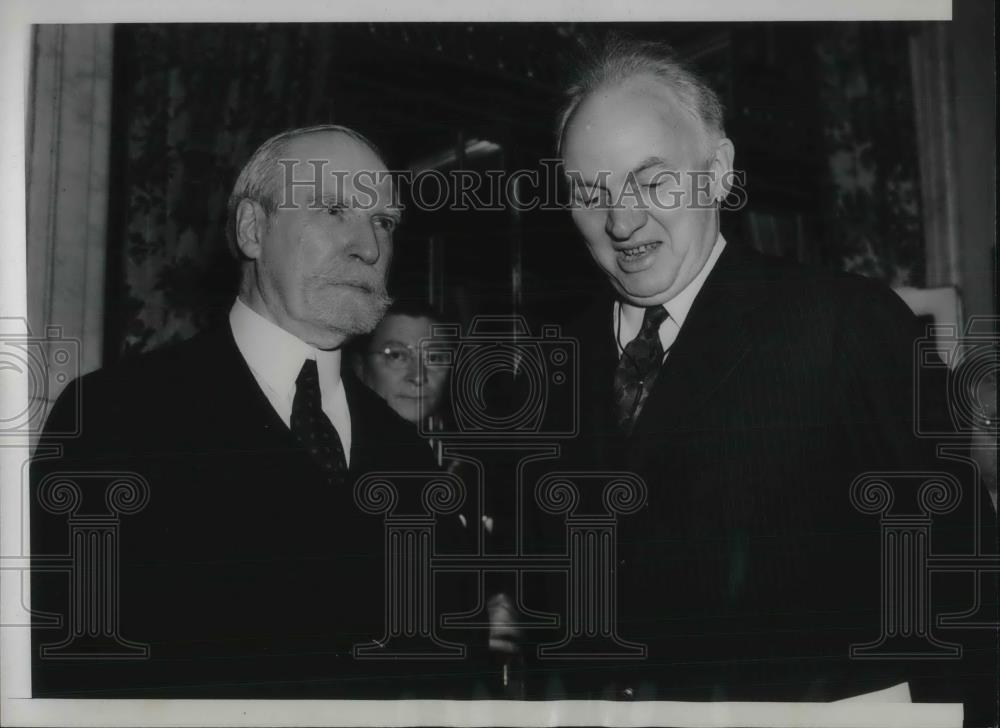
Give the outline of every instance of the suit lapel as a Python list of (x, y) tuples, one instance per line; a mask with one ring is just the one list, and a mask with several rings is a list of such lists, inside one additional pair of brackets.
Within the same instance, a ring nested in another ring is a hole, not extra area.
[[(341, 372), (351, 420), (351, 443), (349, 477), (351, 481), (367, 473), (386, 469), (396, 462), (396, 453), (392, 451), (393, 444), (386, 440), (388, 434), (386, 430), (387, 420), (396, 417), (387, 404), (349, 371), (345, 369)], [(430, 448), (427, 452), (430, 459)]]
[[(218, 404), (240, 414), (232, 434), (241, 447), (266, 451), (281, 450), (295, 453), (295, 457), (312, 464), (311, 460), (270, 403), (236, 345), (230, 329), (226, 326), (225, 331), (216, 333), (211, 345), (215, 353), (209, 360), (218, 363)], [(378, 418), (378, 412), (386, 406), (348, 371), (344, 370), (342, 375), (351, 421), (351, 445), (349, 475), (353, 476), (378, 468), (384, 460), (373, 444), (382, 442), (381, 424)]]
[(681, 428), (698, 406), (705, 402), (737, 368), (754, 344), (748, 319), (764, 300), (761, 278), (754, 273), (751, 255), (729, 242), (697, 297), (667, 357), (635, 427), (634, 436), (639, 437)]
[(208, 359), (219, 366), (216, 378), (218, 382), (219, 406), (230, 408), (231, 412), (240, 414), (234, 420), (241, 432), (240, 438), (251, 437), (251, 442), (243, 442), (244, 446), (255, 445), (266, 449), (277, 447), (289, 448), (298, 447), (290, 431), (268, 400), (235, 343), (231, 329), (226, 325), (223, 331), (215, 332), (211, 345), (217, 352)]
[(580, 369), (580, 431), (584, 436), (584, 447), (590, 449), (589, 455), (596, 456), (600, 462), (614, 462), (620, 444), (619, 435), (614, 416), (612, 395), (615, 370), (618, 363), (618, 354), (615, 338), (613, 307), (613, 296), (601, 295), (568, 333), (579, 341)]
[(341, 374), (351, 419), (351, 443), (349, 473), (349, 480), (352, 480), (361, 474), (374, 469), (375, 463), (371, 462), (371, 456), (365, 444), (372, 441), (371, 424), (369, 420), (370, 411), (361, 403), (365, 393), (360, 388), (366, 386), (355, 378), (351, 373), (344, 369)]

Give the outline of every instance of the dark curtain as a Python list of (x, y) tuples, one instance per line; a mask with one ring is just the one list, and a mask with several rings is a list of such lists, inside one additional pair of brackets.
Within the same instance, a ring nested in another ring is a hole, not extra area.
[(111, 282), (108, 331), (113, 355), (146, 350), (170, 341), (185, 338), (226, 313), (235, 291), (235, 263), (228, 254), (224, 234), (226, 199), (241, 165), (263, 138), (308, 119), (316, 124), (333, 118), (336, 94), (327, 77), (328, 30), (322, 26), (290, 25), (220, 26), (216, 25), (123, 26), (117, 30), (116, 78), (117, 144), (126, 150), (115, 171), (115, 194), (125, 201), (112, 223), (116, 276)]
[(829, 176), (823, 194), (830, 224), (825, 231), (824, 246), (834, 252), (844, 269), (883, 279), (892, 286), (924, 286), (925, 264), (913, 95), (908, 40), (915, 25), (876, 23), (835, 24), (823, 33), (815, 49), (821, 68), (820, 106)]

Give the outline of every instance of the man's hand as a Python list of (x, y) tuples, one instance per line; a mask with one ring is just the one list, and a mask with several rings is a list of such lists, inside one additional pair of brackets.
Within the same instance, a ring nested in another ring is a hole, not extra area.
[(517, 618), (517, 612), (509, 597), (503, 593), (498, 593), (489, 598), (487, 606), (490, 624), (489, 631), (489, 651), (503, 654), (515, 655), (520, 652), (521, 630), (516, 626)]

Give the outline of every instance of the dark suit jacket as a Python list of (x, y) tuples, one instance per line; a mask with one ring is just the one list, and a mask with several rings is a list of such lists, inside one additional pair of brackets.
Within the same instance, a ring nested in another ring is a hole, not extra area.
[[(151, 491), (147, 506), (120, 519), (121, 576), (120, 613), (121, 638), (150, 646), (148, 660), (41, 660), (40, 644), (58, 642), (66, 629), (34, 629), (34, 696), (207, 697), (379, 697), (463, 695), (472, 670), (467, 662), (359, 662), (351, 657), (352, 646), (384, 636), (383, 517), (363, 513), (353, 502), (354, 479), (370, 471), (436, 470), (430, 448), (383, 401), (346, 372), (344, 382), (353, 426), (349, 485), (333, 489), (278, 416), (259, 387), (226, 328), (86, 376), (71, 384), (49, 415), (48, 432), (61, 432), (77, 414), (74, 405), (79, 392), (83, 434), (63, 443), (60, 458), (40, 459), (55, 439), (43, 436), (32, 471), (32, 549), (38, 555), (67, 553), (67, 517), (50, 515), (38, 507), (37, 488), (47, 474), (132, 470), (147, 480)], [(66, 615), (66, 574), (33, 574), (34, 608)], [(79, 479), (85, 491), (81, 512), (107, 513), (104, 496), (107, 479)], [(404, 490), (402, 500), (417, 498)]]
[[(994, 669), (967, 661), (948, 666), (960, 678), (939, 679), (940, 663), (848, 661), (849, 645), (877, 639), (880, 625), (880, 560), (879, 517), (860, 513), (850, 503), (849, 488), (854, 478), (867, 470), (948, 470), (948, 464), (934, 460), (932, 443), (913, 436), (914, 341), (923, 334), (906, 306), (884, 286), (860, 277), (820, 272), (762, 256), (729, 242), (695, 301), (628, 441), (617, 436), (612, 417), (611, 385), (618, 358), (613, 332), (611, 295), (602, 296), (568, 333), (579, 339), (581, 367), (581, 435), (566, 447), (569, 467), (631, 470), (645, 478), (649, 504), (636, 515), (621, 518), (619, 542), (619, 635), (648, 645), (645, 661), (563, 664), (557, 671), (568, 695), (630, 695), (642, 698), (697, 700), (832, 700), (909, 680), (916, 699), (962, 700), (961, 684), (981, 680)], [(979, 496), (967, 468), (962, 473), (967, 487), (952, 545), (969, 550), (971, 501)], [(941, 421), (946, 384), (925, 371), (925, 420)], [(955, 583), (961, 608), (971, 606), (972, 581)], [(942, 536), (934, 547), (948, 548)]]

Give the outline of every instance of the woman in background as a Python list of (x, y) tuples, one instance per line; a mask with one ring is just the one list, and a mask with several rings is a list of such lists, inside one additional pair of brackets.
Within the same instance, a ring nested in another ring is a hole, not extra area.
[(401, 299), (393, 304), (377, 327), (354, 358), (354, 371), (364, 383), (383, 398), (402, 417), (415, 425), (424, 425), (419, 429), (423, 433), (443, 430), (445, 418), (449, 367), (431, 352), (427, 352), (422, 366), (418, 359), (421, 339), (430, 339), (433, 325), (443, 323), (439, 315), (426, 305), (407, 299)]

